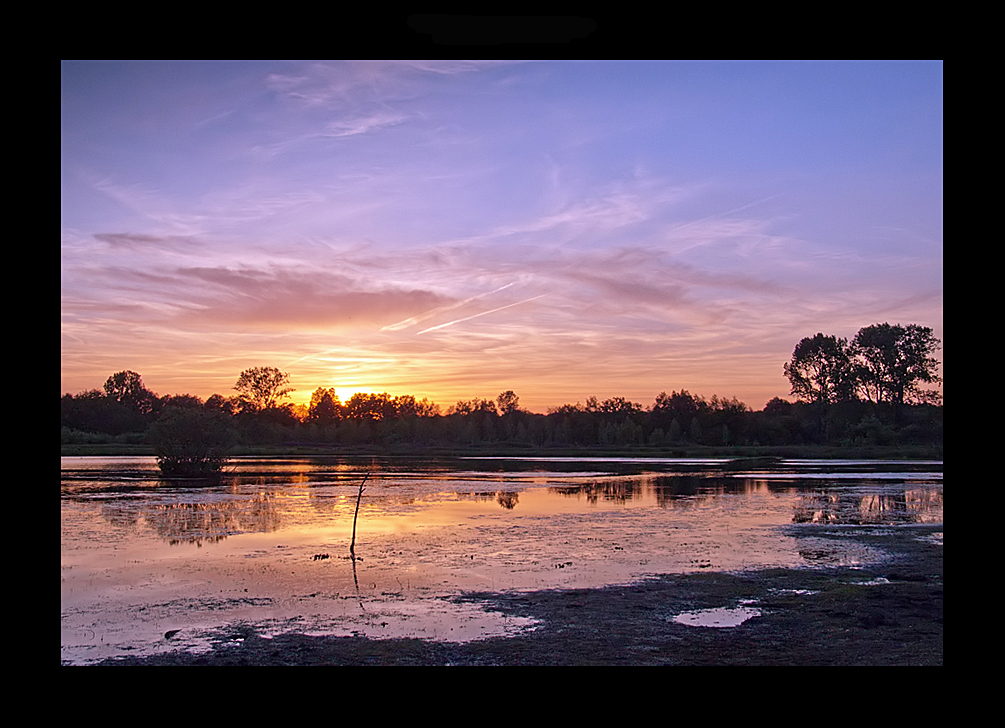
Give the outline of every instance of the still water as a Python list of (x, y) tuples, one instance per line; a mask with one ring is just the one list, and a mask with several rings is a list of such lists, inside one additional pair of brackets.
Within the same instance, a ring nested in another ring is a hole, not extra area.
[[(238, 622), (253, 623), (261, 631), (419, 638), (461, 641), (534, 629), (533, 623), (449, 600), (459, 592), (593, 587), (631, 582), (653, 574), (865, 563), (884, 558), (846, 538), (794, 538), (792, 530), (826, 525), (884, 528), (943, 522), (942, 461), (787, 460), (766, 469), (740, 469), (715, 459), (601, 458), (234, 458), (220, 484), (161, 480), (153, 457), (65, 457), (61, 459), (61, 660), (82, 663), (116, 655), (141, 655), (174, 648), (206, 649), (206, 631)], [(355, 564), (348, 556), (359, 485), (368, 472), (357, 521)]]

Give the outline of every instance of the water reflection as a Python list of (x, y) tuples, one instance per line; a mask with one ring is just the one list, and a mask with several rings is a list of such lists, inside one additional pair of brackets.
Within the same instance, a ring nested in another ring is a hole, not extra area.
[(499, 491), (496, 495), (497, 502), (504, 508), (508, 510), (513, 510), (519, 501), (519, 494), (512, 491)]
[[(62, 460), (61, 557), (64, 653), (104, 655), (116, 645), (157, 642), (167, 630), (237, 620), (296, 620), (299, 627), (329, 634), (358, 632), (380, 636), (444, 635), (443, 620), (463, 620), (466, 626), (452, 633), (479, 636), (499, 633), (501, 616), (458, 611), (440, 598), (460, 591), (590, 587), (629, 582), (649, 574), (829, 564), (855, 565), (878, 557), (842, 538), (793, 538), (783, 527), (813, 528), (817, 525), (905, 525), (943, 521), (942, 464), (780, 464), (776, 471), (744, 472), (714, 464), (671, 460), (469, 460), (390, 458), (249, 458), (233, 462), (219, 485), (199, 486), (161, 479), (152, 458), (66, 458)], [(358, 485), (366, 472), (372, 472), (360, 505), (356, 565), (348, 557)], [(425, 621), (435, 613), (438, 625)]]
[(921, 523), (938, 523), (943, 521), (943, 492), (925, 488), (915, 487), (876, 493), (857, 494), (846, 490), (833, 492), (809, 493), (800, 494), (793, 518), (794, 523), (867, 525)]
[[(183, 489), (160, 481), (148, 472), (146, 482), (135, 469), (107, 473), (108, 481), (95, 480), (91, 470), (87, 480), (64, 479), (63, 498), (100, 501), (102, 517), (119, 527), (147, 528), (170, 544), (215, 542), (242, 533), (267, 533), (279, 530), (285, 520), (300, 524), (306, 520), (343, 518), (354, 499), (360, 468), (348, 468), (346, 478), (335, 479), (331, 462), (310, 472), (300, 460), (274, 463), (255, 461), (253, 472), (233, 473), (225, 485)], [(767, 498), (786, 494), (792, 496), (791, 524), (861, 525), (935, 523), (943, 521), (942, 485), (884, 482), (848, 486), (846, 478), (827, 486), (818, 479), (779, 479), (724, 477), (717, 473), (668, 475), (573, 478), (567, 483), (548, 486), (544, 492), (554, 496), (537, 516), (558, 516), (567, 510), (562, 500), (581, 500), (590, 505), (615, 504), (681, 510), (715, 507), (720, 509), (731, 499)], [(399, 467), (381, 469), (373, 479), (363, 512), (364, 520), (396, 515), (402, 508), (425, 509), (449, 492), (454, 500), (492, 501), (507, 511), (520, 511), (520, 491), (513, 488), (465, 493), (462, 484), (469, 484), (470, 471), (461, 471), (462, 479), (449, 480), (442, 471), (420, 472)], [(518, 481), (529, 487), (538, 484), (540, 477), (526, 478), (528, 471), (520, 470)], [(544, 481), (556, 479), (555, 473), (549, 473)]]
[(258, 494), (246, 500), (209, 503), (176, 503), (156, 505), (144, 511), (143, 518), (158, 535), (172, 544), (185, 542), (199, 544), (207, 541), (218, 542), (228, 536), (248, 532), (258, 532), (265, 533), (278, 530), (281, 520), (274, 498), (267, 494)]
[(645, 485), (642, 481), (622, 479), (623, 480), (607, 480), (560, 486), (553, 486), (548, 488), (549, 492), (569, 497), (584, 497), (590, 504), (596, 504), (601, 501), (624, 503), (638, 498), (642, 498)]
[(642, 501), (652, 497), (658, 507), (678, 509), (706, 506), (728, 496), (767, 496), (773, 494), (795, 494), (791, 523), (863, 525), (922, 523), (937, 523), (943, 521), (943, 497), (941, 487), (923, 486), (911, 483), (902, 486), (884, 484), (879, 491), (872, 484), (856, 487), (821, 488), (819, 481), (814, 480), (806, 482), (690, 476), (660, 476), (652, 478), (605, 480), (550, 487), (549, 492), (568, 497), (585, 498), (589, 503)]
[(761, 610), (751, 607), (739, 607), (731, 608), (723, 607), (719, 608), (706, 609), (680, 613), (672, 618), (673, 622), (690, 626), (718, 628), (730, 628), (739, 626), (750, 619), (761, 616)]

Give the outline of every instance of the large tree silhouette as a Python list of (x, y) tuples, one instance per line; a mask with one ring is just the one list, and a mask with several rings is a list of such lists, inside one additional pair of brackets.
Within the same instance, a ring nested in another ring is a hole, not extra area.
[(320, 387), (313, 392), (308, 412), (308, 421), (319, 425), (328, 426), (341, 419), (342, 407), (339, 396), (335, 392), (334, 388)]
[(105, 395), (130, 409), (143, 415), (148, 415), (153, 411), (158, 398), (154, 393), (145, 387), (140, 374), (126, 369), (108, 377), (103, 386)]
[(256, 410), (260, 410), (274, 408), (280, 399), (295, 390), (291, 387), (287, 386), (289, 382), (289, 375), (273, 367), (254, 367), (245, 370), (241, 373), (234, 388), (238, 392), (242, 402)]
[(854, 395), (854, 372), (847, 340), (819, 333), (814, 336), (804, 338), (796, 345), (790, 361), (783, 366), (784, 372), (791, 385), (791, 393), (803, 401), (825, 405), (849, 399)]
[(938, 392), (921, 388), (923, 384), (935, 384), (942, 381), (936, 374), (938, 362), (932, 355), (942, 344), (934, 335), (931, 328), (913, 324), (905, 326), (882, 323), (862, 328), (854, 338), (851, 348), (857, 359), (856, 375), (861, 392), (869, 401), (888, 403), (897, 408), (906, 403), (937, 403), (941, 398)]

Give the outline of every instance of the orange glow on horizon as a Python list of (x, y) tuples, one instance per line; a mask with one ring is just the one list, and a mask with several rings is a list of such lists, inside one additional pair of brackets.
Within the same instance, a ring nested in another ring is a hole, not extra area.
[(371, 394), (378, 393), (376, 389), (365, 387), (331, 387), (324, 385), (319, 385), (310, 389), (299, 390), (291, 393), (290, 398), (294, 404), (303, 404), (305, 407), (310, 405), (312, 394), (320, 387), (327, 389), (333, 389), (338, 397), (341, 403), (347, 402), (355, 393)]

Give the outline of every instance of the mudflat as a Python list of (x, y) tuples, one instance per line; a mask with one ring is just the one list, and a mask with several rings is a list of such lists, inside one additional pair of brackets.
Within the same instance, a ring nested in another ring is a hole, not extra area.
[[(197, 653), (178, 650), (142, 658), (124, 656), (105, 660), (98, 665), (314, 666), (413, 665), (429, 666), (524, 665), (943, 665), (943, 525), (939, 524), (886, 527), (817, 526), (810, 530), (793, 527), (790, 532), (805, 545), (804, 559), (818, 564), (810, 568), (679, 574), (654, 577), (629, 585), (587, 589), (465, 593), (452, 598), (509, 616), (535, 620), (536, 626), (517, 635), (457, 643), (412, 639), (316, 636), (294, 633), (266, 636), (257, 632), (253, 624), (233, 624), (210, 635), (210, 650)], [(836, 540), (850, 539), (887, 554), (881, 561), (854, 568), (827, 565), (828, 553), (816, 550), (821, 536)], [(699, 626), (703, 619), (738, 616), (736, 626)]]

